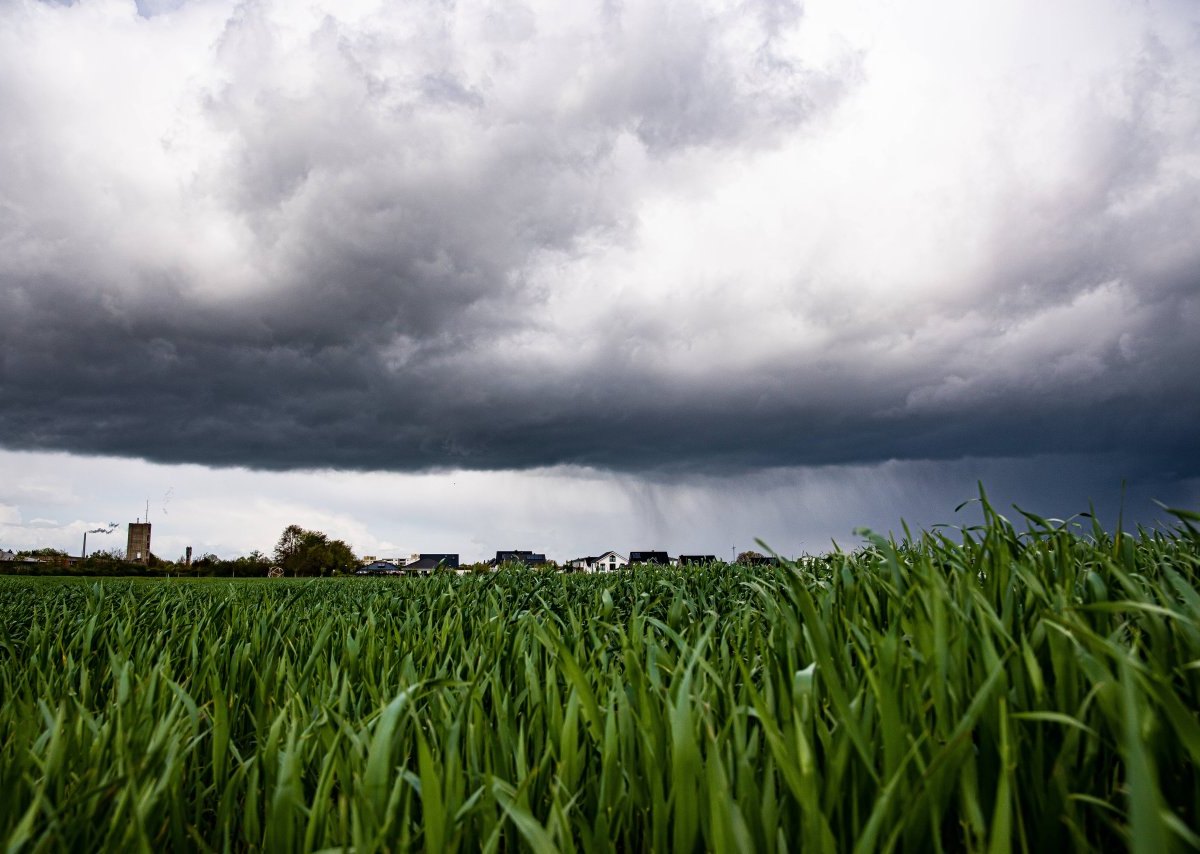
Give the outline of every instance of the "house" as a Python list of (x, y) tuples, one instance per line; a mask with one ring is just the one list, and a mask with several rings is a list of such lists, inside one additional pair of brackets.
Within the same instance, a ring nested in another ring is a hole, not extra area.
[(377, 563), (385, 563), (390, 564), (395, 567), (403, 566), (405, 562), (405, 558), (391, 558), (366, 555), (359, 559), (360, 566), (365, 566)]
[(11, 551), (0, 550), (0, 561), (13, 561), (17, 560), (17, 554)]
[(578, 558), (570, 561), (569, 566), (574, 570), (586, 572), (600, 572), (613, 571), (628, 566), (629, 559), (611, 550), (596, 556), (590, 556)]
[(703, 565), (716, 563), (717, 559), (715, 555), (681, 555), (677, 559), (678, 566), (693, 565)]
[(494, 566), (511, 563), (523, 563), (527, 566), (540, 566), (547, 563), (546, 555), (542, 553), (536, 553), (531, 551), (513, 550), (497, 551), (495, 558), (488, 561), (489, 565)]
[(459, 565), (459, 553), (413, 553), (403, 567), (404, 571), (421, 574), (427, 574), (437, 569), (457, 569)]
[(640, 564), (649, 564), (667, 566), (672, 565), (676, 562), (664, 551), (630, 551), (628, 561), (629, 565)]
[(403, 569), (394, 562), (386, 560), (376, 560), (362, 566), (356, 571), (356, 574), (363, 575), (386, 574), (403, 574)]

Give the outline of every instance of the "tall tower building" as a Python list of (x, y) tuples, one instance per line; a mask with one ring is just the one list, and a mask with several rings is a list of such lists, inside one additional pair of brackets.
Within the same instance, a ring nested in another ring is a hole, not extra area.
[(150, 556), (151, 523), (139, 521), (128, 525), (127, 553), (126, 557), (127, 561), (148, 564)]

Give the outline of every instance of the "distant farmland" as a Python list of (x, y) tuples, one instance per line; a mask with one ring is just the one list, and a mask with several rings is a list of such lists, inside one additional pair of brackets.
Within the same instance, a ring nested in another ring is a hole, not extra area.
[(1016, 528), (984, 505), (985, 525), (963, 533), (926, 533), (900, 544), (874, 537), (868, 547), (776, 568), (726, 565), (583, 576), (531, 571), (408, 579), (177, 581), (0, 579), (0, 830), (9, 850), (310, 850), (351, 846), (356, 850), (716, 851), (1167, 850), (1196, 846), (1200, 798), (1200, 539), (1188, 513), (1170, 533), (1115, 533), (1029, 518)]

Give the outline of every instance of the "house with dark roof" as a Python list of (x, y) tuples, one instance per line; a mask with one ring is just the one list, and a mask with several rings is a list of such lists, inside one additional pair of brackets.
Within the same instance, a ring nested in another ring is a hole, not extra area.
[(716, 563), (717, 559), (715, 555), (681, 555), (677, 559), (678, 566), (693, 565), (704, 565)]
[(667, 566), (675, 564), (666, 551), (630, 551), (628, 561), (629, 565), (642, 564), (646, 564)]
[(613, 571), (628, 566), (629, 559), (611, 550), (598, 555), (582, 557), (570, 561), (568, 565), (572, 570), (587, 572), (602, 572)]
[(360, 567), (355, 574), (362, 575), (374, 575), (385, 574), (396, 575), (403, 574), (403, 569), (394, 562), (386, 560), (375, 560)]
[(411, 572), (421, 574), (427, 574), (437, 569), (459, 569), (459, 553), (420, 553), (412, 555), (403, 568), (405, 572)]
[(509, 550), (505, 551), (497, 551), (495, 557), (487, 562), (490, 566), (515, 563), (523, 563), (527, 566), (538, 566), (545, 565), (547, 561), (545, 554), (519, 550)]

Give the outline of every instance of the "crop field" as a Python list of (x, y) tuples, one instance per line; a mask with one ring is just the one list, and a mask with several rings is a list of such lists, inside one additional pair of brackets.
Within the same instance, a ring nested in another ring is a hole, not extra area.
[(1171, 532), (1107, 532), (1028, 517), (1013, 525), (983, 503), (984, 524), (966, 531), (942, 529), (778, 567), (639, 570), (588, 576), (513, 571), (465, 577), (229, 581), (0, 579), (0, 836), (8, 851), (262, 850), (731, 851), (1190, 850), (1200, 846), (1200, 538), (1188, 513)]

